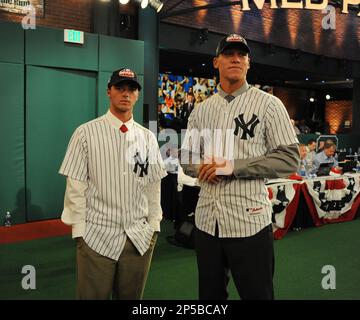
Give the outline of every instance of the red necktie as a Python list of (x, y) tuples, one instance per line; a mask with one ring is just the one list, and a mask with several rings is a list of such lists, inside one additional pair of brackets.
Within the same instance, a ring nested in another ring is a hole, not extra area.
[(126, 125), (123, 124), (120, 128), (120, 130), (123, 134), (124, 133), (128, 131), (128, 127), (127, 129)]

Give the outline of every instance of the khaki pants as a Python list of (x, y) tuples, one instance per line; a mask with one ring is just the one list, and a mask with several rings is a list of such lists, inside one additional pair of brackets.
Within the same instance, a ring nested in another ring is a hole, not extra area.
[(105, 257), (92, 250), (85, 242), (82, 238), (78, 240), (77, 245), (77, 299), (84, 299), (88, 300), (101, 299), (101, 300), (108, 299), (112, 296), (113, 299), (136, 300), (142, 299), (143, 294), (149, 270), (152, 256), (157, 236), (156, 232), (153, 237), (149, 248), (145, 254), (141, 256), (131, 241), (127, 238), (124, 248), (118, 261)]

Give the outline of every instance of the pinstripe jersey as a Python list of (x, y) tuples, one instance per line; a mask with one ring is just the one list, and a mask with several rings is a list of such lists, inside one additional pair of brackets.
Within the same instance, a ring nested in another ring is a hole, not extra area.
[(134, 122), (127, 133), (122, 133), (119, 129), (111, 124), (109, 110), (108, 113), (94, 120), (79, 126), (75, 131), (68, 146), (65, 157), (58, 173), (76, 180), (88, 182), (88, 188), (86, 192), (86, 225), (84, 239), (88, 246), (98, 253), (111, 259), (118, 260), (123, 249), (127, 235), (142, 256), (149, 247), (154, 230), (147, 221), (148, 211), (148, 203), (144, 191), (147, 185), (161, 180), (166, 174), (165, 167), (163, 163), (155, 136), (149, 130)]
[[(224, 98), (224, 91), (218, 93), (207, 99), (194, 109), (189, 118), (188, 125), (182, 148), (183, 149), (222, 157), (229, 160), (238, 159), (249, 159), (265, 155), (279, 146), (299, 143), (296, 136), (285, 107), (279, 99), (254, 87), (250, 87), (246, 84), (235, 92), (235, 98), (229, 102)], [(201, 182), (201, 189), (195, 215), (196, 228), (215, 236), (215, 227), (217, 221), (219, 230), (219, 237), (245, 237), (252, 236), (271, 223), (271, 205), (265, 185), (265, 179), (252, 177), (251, 179), (228, 177), (217, 184)], [(197, 129), (204, 142), (197, 150), (199, 137), (192, 129)]]

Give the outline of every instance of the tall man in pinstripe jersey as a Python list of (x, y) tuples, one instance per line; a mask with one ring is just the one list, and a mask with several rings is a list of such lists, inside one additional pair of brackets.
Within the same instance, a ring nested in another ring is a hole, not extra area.
[(217, 93), (202, 103), (191, 113), (182, 149), (182, 163), (185, 173), (199, 178), (201, 189), (195, 215), (196, 228), (195, 239), (199, 277), (199, 299), (226, 299), (230, 270), (241, 299), (274, 299), (273, 282), (274, 265), (273, 238), (271, 224), (271, 206), (265, 185), (264, 178), (285, 177), (297, 170), (299, 163), (298, 141), (286, 110), (280, 100), (269, 94), (248, 85), (246, 77), (250, 64), (250, 50), (245, 39), (236, 33), (225, 37), (219, 42), (213, 64), (219, 72), (220, 82)]
[(115, 70), (108, 83), (107, 95), (110, 101), (110, 107), (106, 114), (77, 128), (71, 139), (59, 172), (67, 178), (67, 182), (62, 219), (64, 223), (72, 226), (72, 236), (77, 240), (77, 298), (82, 299), (107, 299), (111, 297), (118, 299), (141, 299), (146, 281), (157, 234), (160, 230), (160, 221), (162, 217), (160, 202), (160, 181), (166, 174), (155, 135), (134, 121), (132, 110), (138, 98), (141, 87), (134, 71), (127, 69)]

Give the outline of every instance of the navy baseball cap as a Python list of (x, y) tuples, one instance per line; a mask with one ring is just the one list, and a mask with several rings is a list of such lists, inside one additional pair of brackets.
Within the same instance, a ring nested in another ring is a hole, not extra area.
[(246, 40), (240, 35), (236, 34), (230, 34), (221, 39), (219, 43), (218, 44), (216, 51), (216, 56), (219, 56), (224, 50), (233, 48), (237, 48), (249, 54), (250, 53), (250, 49), (248, 45)]
[(128, 68), (124, 68), (119, 70), (114, 71), (108, 82), (108, 88), (110, 88), (113, 84), (114, 86), (118, 85), (123, 82), (127, 82), (133, 84), (137, 87), (139, 91), (141, 90), (141, 86), (137, 78), (137, 74), (135, 72)]

